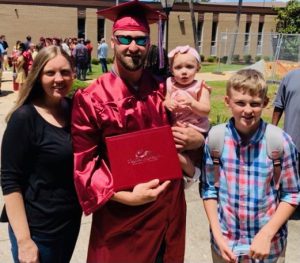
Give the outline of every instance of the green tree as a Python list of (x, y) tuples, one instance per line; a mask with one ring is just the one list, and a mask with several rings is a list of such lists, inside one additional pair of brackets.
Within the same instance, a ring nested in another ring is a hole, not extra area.
[(282, 33), (292, 33), (290, 34), (300, 33), (300, 2), (297, 0), (290, 0), (287, 4), (285, 8), (276, 8), (274, 9), (278, 12), (277, 21), (277, 32)]
[[(290, 0), (287, 4), (285, 8), (275, 8), (278, 13), (277, 20), (277, 32), (281, 33), (290, 34), (300, 34), (300, 2), (297, 0)], [(295, 35), (285, 35), (282, 39), (281, 47), (279, 57), (278, 59), (284, 60), (295, 61), (299, 61), (299, 52), (300, 38)]]

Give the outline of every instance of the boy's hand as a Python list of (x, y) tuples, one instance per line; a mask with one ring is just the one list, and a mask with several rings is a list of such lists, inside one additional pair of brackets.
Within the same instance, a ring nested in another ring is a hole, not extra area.
[(264, 231), (262, 230), (258, 232), (254, 238), (250, 248), (250, 252), (249, 255), (252, 259), (263, 260), (268, 257), (269, 253), (270, 253), (271, 243), (271, 239), (269, 235)]
[(218, 246), (221, 253), (222, 258), (226, 261), (225, 262), (231, 263), (235, 263), (236, 261), (236, 256), (230, 248), (227, 243), (225, 239), (223, 237), (221, 240), (217, 241)]

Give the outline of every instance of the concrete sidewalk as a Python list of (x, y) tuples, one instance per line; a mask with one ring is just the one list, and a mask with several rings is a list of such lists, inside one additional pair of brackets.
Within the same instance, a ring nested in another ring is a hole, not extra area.
[[(211, 263), (209, 236), (209, 229), (205, 213), (198, 192), (198, 186), (194, 185), (192, 188), (186, 191), (187, 209), (187, 224), (186, 247), (185, 263)], [(4, 81), (2, 84), (2, 96), (0, 96), (0, 142), (6, 125), (5, 124), (4, 117), (11, 108), (16, 99), (17, 93), (12, 91), (11, 73), (4, 73)], [(286, 263), (295, 263), (299, 262), (300, 254), (300, 220), (289, 222), (289, 235), (286, 259)], [(80, 233), (71, 263), (83, 263), (85, 262), (91, 224), (91, 217), (83, 217)], [(13, 262), (11, 256), (10, 249), (10, 245), (7, 233), (7, 224), (0, 224), (0, 263), (8, 263)], [(223, 79), (207, 79), (212, 75), (201, 76), (201, 72), (198, 77), (207, 80), (225, 80)], [(0, 210), (3, 206), (3, 200), (2, 193), (0, 190)], [(12, 147), (17, 147), (16, 145), (12, 145)], [(219, 75), (215, 75), (212, 77), (216, 77)]]

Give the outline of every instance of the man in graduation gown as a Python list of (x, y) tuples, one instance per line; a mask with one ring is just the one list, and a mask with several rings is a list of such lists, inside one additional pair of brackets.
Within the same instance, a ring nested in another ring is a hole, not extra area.
[[(93, 213), (93, 217), (87, 262), (92, 263), (104, 262), (115, 263), (135, 262), (139, 263), (158, 262), (184, 262), (186, 207), (182, 180), (175, 180), (160, 183), (157, 179), (149, 182), (136, 185), (132, 191), (124, 191), (114, 192), (112, 175), (109, 167), (105, 143), (105, 137), (164, 125), (168, 123), (167, 115), (162, 103), (165, 95), (165, 82), (159, 79), (143, 69), (144, 62), (150, 45), (149, 34), (149, 22), (154, 22), (164, 15), (137, 1), (133, 1), (100, 11), (101, 15), (114, 21), (111, 45), (114, 50), (115, 58), (111, 72), (104, 74), (86, 89), (80, 90), (75, 94), (72, 118), (72, 131), (74, 151), (75, 183), (79, 199), (85, 215)], [(200, 138), (191, 128), (175, 127), (173, 133), (178, 148), (187, 147), (194, 148), (199, 146)]]

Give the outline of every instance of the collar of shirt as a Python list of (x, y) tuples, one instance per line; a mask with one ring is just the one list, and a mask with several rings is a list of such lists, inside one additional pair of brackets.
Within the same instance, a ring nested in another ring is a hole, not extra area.
[[(259, 126), (257, 130), (250, 139), (248, 144), (255, 144), (259, 142), (262, 138), (264, 135), (267, 123), (266, 123), (261, 120), (260, 121)], [(238, 132), (235, 127), (234, 120), (232, 117), (229, 121), (227, 126), (232, 137), (233, 138), (236, 145), (244, 145), (244, 143), (241, 138)]]

